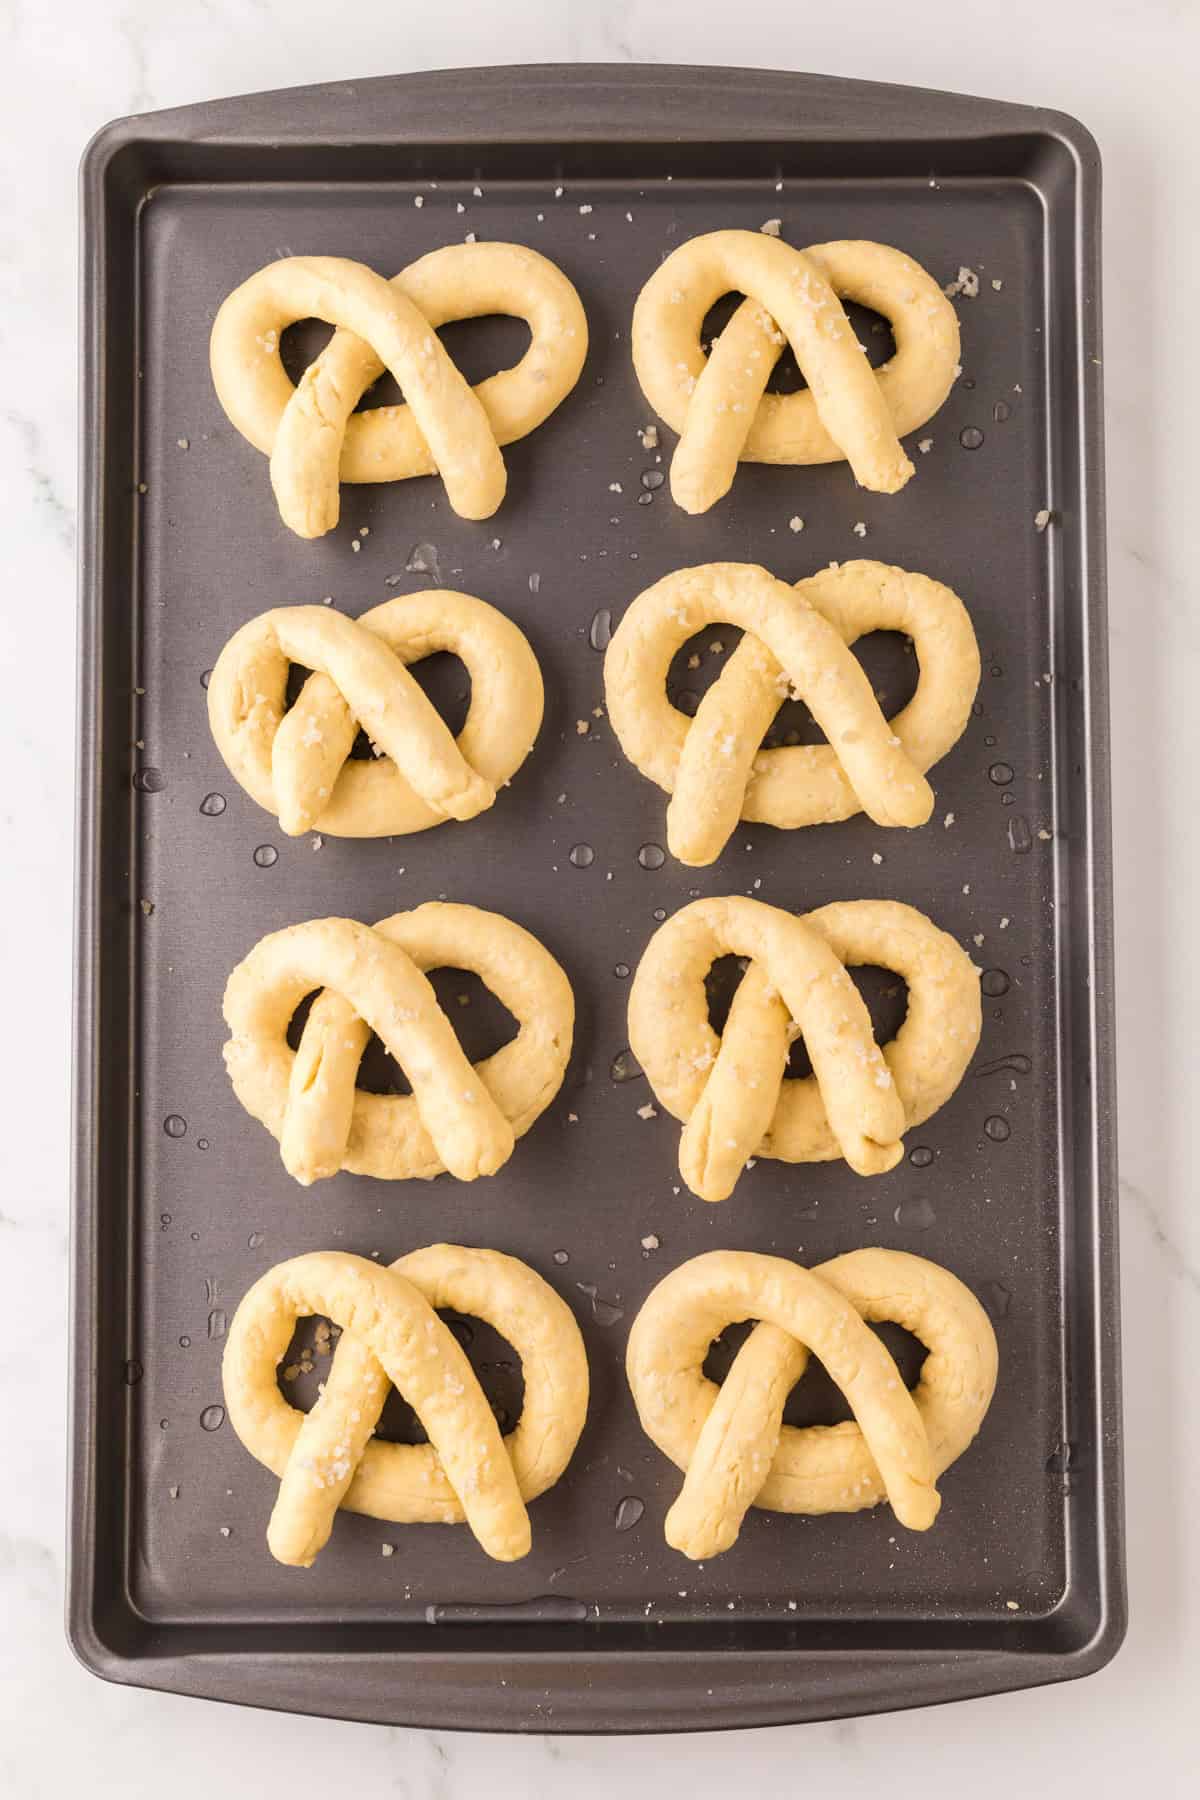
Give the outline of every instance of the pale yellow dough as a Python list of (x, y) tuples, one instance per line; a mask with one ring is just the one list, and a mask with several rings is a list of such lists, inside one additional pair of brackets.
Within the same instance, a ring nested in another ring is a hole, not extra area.
[[(339, 1507), (398, 1524), (418, 1522), (467, 1523), (487, 1555), (509, 1562), (527, 1554), (532, 1540), (525, 1504), (554, 1485), (570, 1460), (586, 1416), (590, 1380), (582, 1338), (572, 1312), (548, 1284), (522, 1262), (495, 1251), (440, 1244), (406, 1255), (388, 1267), (340, 1251), (304, 1254), (271, 1269), (244, 1295), (229, 1330), (222, 1370), (227, 1412), (236, 1434), (253, 1456), (281, 1478), (267, 1536), (271, 1553), (284, 1564), (309, 1567), (328, 1539)], [(441, 1307), (486, 1320), (512, 1345), (523, 1366), (525, 1401), (513, 1433), (502, 1438), (490, 1405), (458, 1341), (436, 1314)], [(299, 1318), (320, 1313), (343, 1329), (320, 1397), (307, 1416), (284, 1400), (276, 1376)], [(391, 1384), (417, 1413), (431, 1441), (421, 1446), (392, 1445), (372, 1438)]]
[[(271, 458), (271, 478), (283, 523), (303, 538), (315, 538), (334, 528), (339, 518), (339, 482), (383, 482), (440, 472), (452, 508), (465, 519), (490, 518), (502, 501), (507, 480), (500, 447), (528, 434), (545, 421), (575, 385), (587, 351), (587, 323), (577, 291), (559, 268), (532, 249), (502, 242), (441, 247), (387, 280), (361, 264), (338, 257), (291, 256), (265, 266), (227, 297), (216, 316), (209, 345), (212, 375), (221, 405), (240, 434)], [(442, 324), (492, 314), (519, 316), (529, 325), (532, 341), (519, 363), (470, 388), (435, 335)], [(339, 328), (294, 388), (278, 351), (286, 327), (311, 316)], [(354, 412), (354, 406), (386, 368), (402, 388), (404, 404)]]
[[(666, 1541), (693, 1559), (707, 1559), (732, 1546), (750, 1505), (790, 1513), (851, 1512), (889, 1501), (899, 1522), (912, 1530), (927, 1530), (940, 1508), (935, 1480), (973, 1442), (991, 1401), (999, 1365), (995, 1334), (981, 1304), (956, 1277), (936, 1264), (904, 1252), (867, 1247), (806, 1270), (780, 1257), (718, 1250), (694, 1258), (665, 1277), (647, 1298), (630, 1331), (625, 1365), (643, 1430), (687, 1477), (666, 1519)], [(816, 1356), (849, 1401), (855, 1420), (831, 1427), (790, 1428), (781, 1421), (786, 1398), (805, 1370), (810, 1352)], [(897, 1322), (928, 1346), (917, 1387), (910, 1395), (888, 1351), (864, 1322)], [(719, 1389), (701, 1373), (709, 1346), (732, 1322), (758, 1320)]]
[[(604, 660), (608, 715), (625, 754), (650, 779), (673, 795), (667, 810), (668, 847), (685, 864), (715, 862), (740, 819), (788, 829), (843, 819), (863, 808), (878, 825), (913, 827), (929, 819), (934, 796), (923, 774), (952, 747), (966, 726), (979, 681), (979, 652), (966, 608), (950, 589), (924, 576), (863, 559), (823, 570), (791, 587), (754, 564), (718, 563), (674, 571), (635, 598), (613, 635)], [(921, 672), (913, 700), (891, 721), (885, 720), (865, 673), (848, 648), (856, 639), (878, 629), (911, 635)], [(666, 698), (667, 675), (673, 657), (688, 638), (713, 622), (743, 627), (744, 636), (691, 718)], [(763, 749), (761, 740), (788, 694), (804, 698), (830, 742), (824, 745)]]
[[(898, 440), (927, 421), (943, 404), (959, 371), (959, 329), (954, 307), (926, 271), (900, 250), (868, 241), (838, 241), (799, 250), (762, 233), (726, 230), (694, 238), (673, 251), (647, 281), (634, 308), (631, 346), (636, 373), (648, 402), (681, 437), (671, 464), (672, 497), (687, 513), (703, 513), (729, 490), (739, 460), (792, 465), (848, 460), (857, 483), (876, 492), (894, 493), (914, 472)], [(879, 370), (869, 367), (840, 299), (855, 301), (888, 317), (897, 351)], [(790, 395), (767, 394), (765, 384), (787, 341), (809, 386)], [(701, 340), (704, 317), (715, 302), (730, 291), (747, 295), (706, 357)]]
[[(748, 897), (697, 899), (663, 923), (651, 938), (633, 978), (628, 1011), (630, 1045), (660, 1103), (684, 1124), (679, 1153), (680, 1172), (691, 1191), (709, 1202), (728, 1198), (748, 1160), (767, 1156), (791, 1163), (843, 1158), (862, 1176), (886, 1172), (901, 1159), (903, 1131), (931, 1116), (954, 1092), (977, 1046), (982, 1022), (978, 971), (954, 940), (913, 907), (887, 900), (842, 901), (798, 917)], [(868, 1012), (846, 969), (863, 965), (881, 966), (901, 976), (909, 987), (907, 1016), (895, 1038), (881, 1049), (874, 1041)], [(749, 961), (720, 1038), (710, 1026), (704, 978), (715, 960), (729, 953)], [(790, 1042), (801, 1034), (815, 1073), (803, 1079), (785, 1080)]]
[[(343, 1170), (385, 1179), (432, 1178), (447, 1169), (463, 1181), (494, 1173), (559, 1091), (571, 1047), (575, 1012), (571, 986), (559, 964), (531, 933), (504, 917), (466, 905), (433, 902), (369, 925), (333, 917), (295, 925), (265, 936), (230, 975), (224, 995), (224, 1017), (230, 1033), (223, 1055), (241, 1105), (277, 1137), (285, 1167), (304, 1186)], [(424, 971), (445, 967), (473, 971), (519, 1023), (517, 1037), (477, 1065), (469, 1063)], [(412, 1095), (377, 1095), (356, 1088), (356, 1069), (374, 1030), (410, 1080)], [(296, 1052), (287, 1045), (287, 1027), (300, 1001), (315, 989), (324, 989), (313, 1002)]]
[[(218, 749), (236, 780), (294, 836), (312, 830), (338, 836), (373, 837), (413, 833), (452, 819), (467, 820), (490, 806), (530, 752), (543, 718), (543, 685), (536, 658), (518, 626), (484, 601), (459, 592), (435, 590), (390, 599), (354, 620), (323, 605), (274, 608), (246, 624), (224, 645), (207, 688), (209, 721)], [(406, 667), (441, 650), (461, 658), (471, 679), (470, 711), (456, 741)], [(285, 706), (288, 671), (293, 662), (313, 671), (290, 710)], [(373, 762), (351, 759), (350, 752), (361, 725), (378, 751)]]

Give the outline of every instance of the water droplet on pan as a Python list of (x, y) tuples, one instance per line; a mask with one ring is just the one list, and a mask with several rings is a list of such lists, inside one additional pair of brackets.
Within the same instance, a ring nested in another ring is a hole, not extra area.
[(918, 1230), (928, 1230), (936, 1221), (936, 1216), (933, 1206), (924, 1196), (902, 1202), (895, 1208), (893, 1216), (897, 1224), (906, 1228)]
[(214, 1404), (205, 1408), (200, 1415), (200, 1424), (205, 1431), (213, 1432), (219, 1429), (225, 1420), (225, 1409), (220, 1405)]
[(214, 1308), (208, 1315), (207, 1328), (208, 1338), (213, 1341), (225, 1335), (227, 1328), (227, 1315), (223, 1308)]
[(560, 1266), (566, 1265), (569, 1261), (569, 1253), (564, 1249), (558, 1249), (553, 1252), (553, 1261)]
[(1015, 815), (1008, 820), (1007, 835), (1010, 849), (1016, 854), (1026, 854), (1031, 850), (1032, 836), (1028, 823), (1022, 815)]
[(135, 1386), (142, 1380), (144, 1373), (143, 1363), (135, 1359), (130, 1359), (123, 1365), (123, 1378), (126, 1385)]
[(626, 1048), (619, 1052), (610, 1065), (610, 1076), (613, 1082), (620, 1083), (635, 1080), (642, 1076), (643, 1070), (630, 1049)]
[(227, 802), (225, 796), (217, 792), (211, 792), (204, 797), (200, 803), (199, 810), (202, 815), (210, 817), (220, 816), (226, 810)]
[(1006, 422), (1011, 416), (1011, 407), (1007, 401), (1000, 399), (995, 402), (993, 408), (993, 420), (999, 423)]
[(641, 484), (644, 489), (653, 492), (664, 486), (665, 476), (661, 469), (652, 468), (642, 472), (640, 478)]
[(587, 868), (593, 863), (595, 856), (595, 850), (585, 842), (574, 846), (569, 853), (569, 861), (575, 868)]
[(259, 1230), (255, 1230), (249, 1236), (247, 1240), (247, 1247), (251, 1249), (257, 1249), (262, 1247), (265, 1242), (265, 1234)]
[(627, 979), (630, 974), (630, 966), (624, 963), (619, 963), (614, 966), (614, 975), (619, 979)]
[(209, 685), (213, 671), (209, 668), (201, 672), (200, 681), (202, 688), (207, 689)]
[(624, 1317), (624, 1308), (599, 1296), (596, 1283), (576, 1282), (575, 1286), (589, 1298), (593, 1317), (602, 1325), (612, 1325)]
[(659, 870), (666, 861), (666, 854), (662, 847), (656, 843), (646, 843), (641, 846), (637, 853), (637, 861), (642, 868), (649, 871)]
[(187, 1128), (186, 1120), (178, 1114), (170, 1114), (163, 1120), (163, 1127), (165, 1134), (174, 1139), (182, 1138), (186, 1134)]
[(632, 1495), (625, 1495), (618, 1504), (614, 1516), (615, 1529), (619, 1532), (625, 1532), (634, 1528), (644, 1516), (645, 1504), (639, 1497)]
[(989, 1116), (985, 1121), (984, 1126), (985, 1133), (992, 1141), (999, 1142), (1007, 1141), (1011, 1134), (1011, 1127), (1008, 1121), (1000, 1115)]
[(986, 995), (994, 998), (1002, 996), (1009, 991), (1011, 983), (1007, 973), (999, 969), (988, 969), (983, 971), (980, 983), (982, 992)]
[(1032, 1060), (1026, 1053), (1011, 1053), (980, 1066), (975, 1072), (976, 1079), (999, 1073), (1010, 1073), (1029, 1074), (1032, 1068)]
[(975, 450), (981, 447), (985, 441), (984, 434), (979, 428), (972, 426), (967, 426), (960, 432), (959, 441), (963, 448), (970, 450)]
[(988, 768), (988, 778), (994, 785), (1005, 786), (1012, 782), (1014, 776), (1014, 772), (1011, 766), (1005, 762), (999, 760)]
[(431, 575), (435, 582), (441, 583), (442, 577), (437, 548), (433, 543), (419, 542), (412, 547), (405, 564), (405, 572)]
[(924, 1168), (930, 1166), (934, 1160), (934, 1152), (929, 1146), (917, 1145), (909, 1152), (908, 1160), (911, 1165), (918, 1168)]
[(612, 632), (612, 618), (610, 609), (601, 609), (596, 612), (591, 621), (588, 635), (591, 648), (598, 652), (603, 652), (610, 644)]
[(278, 861), (278, 852), (275, 847), (268, 844), (257, 846), (253, 853), (253, 861), (257, 867), (266, 868), (273, 866)]
[(133, 776), (133, 786), (139, 791), (147, 793), (154, 793), (162, 791), (166, 786), (166, 779), (162, 772), (155, 767), (145, 767), (138, 770)]

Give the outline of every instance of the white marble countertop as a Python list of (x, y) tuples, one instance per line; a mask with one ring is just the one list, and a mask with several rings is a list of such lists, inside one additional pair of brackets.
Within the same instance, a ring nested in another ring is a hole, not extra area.
[[(1200, 12), (1184, 0), (1093, 7), (1080, 0), (1013, 0), (993, 10), (949, 0), (903, 7), (866, 0), (851, 8), (804, 8), (773, 0), (514, 1), (487, 9), (467, 0), (414, 9), (374, 0), (332, 9), (316, 0), (126, 0), (119, 6), (1, 0), (3, 117), (0, 467), (6, 503), (6, 596), (0, 611), (4, 855), (0, 861), (0, 1088), (5, 1100), (0, 1242), (7, 1323), (0, 1538), (0, 1791), (22, 1800), (69, 1791), (210, 1800), (214, 1793), (359, 1791), (456, 1800), (472, 1795), (659, 1794), (666, 1782), (702, 1797), (740, 1785), (838, 1795), (878, 1790), (1005, 1797), (1014, 1791), (1183, 1794), (1194, 1753), (1193, 1700), (1200, 1674), (1200, 1561), (1187, 1507), (1200, 1482), (1199, 1433), (1187, 1429), (1189, 1372), (1200, 1363), (1200, 1219), (1190, 1187), (1200, 974), (1190, 921), (1200, 868), (1194, 804), (1200, 599), (1188, 549), (1200, 468), (1192, 396), (1178, 375), (1200, 280), (1193, 77), (1200, 58)], [(1074, 1686), (829, 1726), (670, 1740), (505, 1740), (368, 1728), (224, 1708), (101, 1684), (73, 1663), (62, 1633), (69, 1028), (75, 499), (75, 164), (86, 137), (108, 117), (240, 92), (413, 68), (555, 59), (743, 63), (819, 70), (1042, 103), (1078, 114), (1097, 136), (1105, 158), (1110, 549), (1121, 1098), (1122, 1238), (1131, 1628), (1123, 1651), (1103, 1673)]]

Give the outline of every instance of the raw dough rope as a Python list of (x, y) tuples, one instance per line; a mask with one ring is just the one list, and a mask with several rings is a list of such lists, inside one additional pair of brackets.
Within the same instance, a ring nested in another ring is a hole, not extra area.
[[(465, 821), (489, 807), (532, 749), (543, 715), (541, 672), (528, 642), (514, 623), (480, 599), (453, 591), (434, 590), (387, 600), (355, 620), (323, 606), (274, 608), (241, 627), (224, 647), (209, 680), (208, 709), (214, 740), (235, 779), (294, 836), (312, 830), (339, 836), (370, 837), (414, 833), (453, 818)], [(470, 708), (457, 741), (405, 667), (441, 650), (461, 658), (471, 679)], [(292, 662), (313, 670), (291, 710), (285, 709), (288, 674)], [(379, 761), (353, 760), (350, 753), (360, 725), (373, 741)]]
[[(672, 497), (688, 513), (704, 512), (729, 490), (739, 460), (792, 465), (848, 460), (857, 483), (876, 492), (895, 493), (914, 471), (898, 440), (927, 421), (943, 404), (959, 371), (959, 329), (954, 307), (926, 271), (900, 250), (867, 241), (837, 241), (799, 250), (761, 233), (728, 229), (694, 238), (669, 255), (643, 287), (633, 311), (632, 346), (635, 369), (647, 401), (680, 437), (670, 470)], [(882, 368), (872, 369), (840, 303), (843, 297), (869, 307), (889, 319), (897, 349)], [(809, 386), (793, 395), (767, 394), (765, 385), (787, 341)], [(701, 342), (704, 317), (719, 298), (733, 291), (747, 296), (706, 356)]]
[[(571, 1047), (575, 1009), (570, 984), (558, 963), (529, 932), (500, 915), (465, 905), (432, 902), (369, 925), (333, 917), (297, 924), (264, 937), (230, 975), (224, 995), (224, 1017), (231, 1034), (223, 1055), (241, 1105), (277, 1137), (287, 1171), (303, 1185), (345, 1170), (386, 1179), (431, 1178), (447, 1169), (464, 1181), (495, 1172), (559, 1091)], [(470, 1064), (423, 971), (445, 967), (474, 971), (519, 1023), (517, 1037), (477, 1065)], [(410, 1079), (412, 1095), (377, 1095), (356, 1088), (356, 1070), (373, 1030)], [(313, 1002), (295, 1053), (287, 1044), (287, 1027), (300, 1001), (315, 989), (324, 989)]]
[[(887, 900), (841, 901), (798, 917), (750, 898), (730, 897), (692, 901), (658, 928), (646, 948), (633, 979), (628, 1012), (630, 1046), (661, 1105), (684, 1123), (679, 1152), (679, 1170), (691, 1191), (709, 1202), (728, 1198), (749, 1158), (772, 1157), (789, 1163), (843, 1158), (862, 1176), (886, 1172), (901, 1159), (901, 1133), (931, 1116), (954, 1092), (978, 1043), (982, 1017), (978, 972), (958, 944), (913, 907)], [(846, 968), (864, 964), (893, 970), (908, 984), (908, 1013), (895, 1038), (881, 1049), (874, 1041), (868, 1012)], [(719, 1038), (709, 1023), (705, 978), (714, 961), (726, 953), (750, 959)], [(803, 1079), (785, 1080), (790, 1042), (801, 1034), (815, 1073)]]
[[(525, 1504), (553, 1486), (569, 1462), (584, 1423), (588, 1399), (588, 1368), (580, 1331), (571, 1311), (552, 1288), (524, 1263), (492, 1250), (435, 1245), (402, 1257), (388, 1268), (344, 1252), (314, 1252), (281, 1263), (262, 1276), (242, 1299), (230, 1328), (223, 1359), (224, 1391), (230, 1422), (246, 1449), (281, 1479), (267, 1534), (270, 1551), (281, 1563), (309, 1567), (328, 1539), (339, 1507), (396, 1523), (466, 1521), (488, 1556), (509, 1562), (527, 1554), (532, 1539)], [(488, 1321), (513, 1347), (523, 1365), (525, 1401), (514, 1432), (504, 1438), (468, 1358), (435, 1309), (444, 1307)], [(307, 1415), (290, 1405), (279, 1390), (276, 1374), (300, 1317), (322, 1314), (343, 1329), (320, 1396)], [(412, 1447), (372, 1439), (391, 1384), (415, 1410), (431, 1441)]]
[[(338, 524), (340, 482), (383, 482), (440, 472), (453, 511), (470, 520), (491, 517), (503, 499), (507, 480), (500, 447), (530, 433), (553, 412), (577, 382), (587, 349), (587, 324), (579, 296), (563, 272), (533, 249), (501, 243), (450, 246), (434, 250), (388, 281), (360, 263), (337, 257), (287, 257), (262, 268), (225, 299), (214, 322), (210, 346), (212, 376), (221, 405), (238, 432), (271, 459), (271, 480), (284, 524), (303, 538), (318, 538)], [(442, 324), (493, 314), (520, 316), (530, 326), (531, 344), (517, 364), (470, 388), (435, 335)], [(285, 328), (304, 318), (319, 318), (339, 329), (294, 388), (278, 349)], [(386, 368), (402, 388), (404, 403), (354, 413), (355, 405)]]
[[(790, 1513), (851, 1512), (889, 1501), (899, 1522), (912, 1530), (927, 1530), (940, 1508), (935, 1480), (971, 1444), (989, 1407), (997, 1375), (996, 1337), (983, 1307), (954, 1275), (930, 1261), (899, 1251), (867, 1247), (807, 1270), (782, 1258), (749, 1252), (715, 1251), (700, 1255), (668, 1274), (648, 1296), (630, 1331), (625, 1365), (643, 1430), (686, 1475), (682, 1491), (666, 1516), (666, 1541), (693, 1559), (706, 1559), (731, 1547), (749, 1506)], [(806, 1368), (811, 1351), (843, 1392), (855, 1419), (831, 1427), (790, 1428), (781, 1421), (788, 1395)], [(888, 1351), (864, 1322), (895, 1321), (920, 1339), (929, 1349), (916, 1387), (910, 1395)], [(708, 1347), (731, 1323), (758, 1320), (719, 1388), (701, 1373)]]
[[(979, 681), (979, 653), (969, 617), (955, 593), (933, 580), (869, 560), (829, 567), (791, 587), (753, 564), (717, 563), (672, 572), (637, 596), (625, 614), (606, 652), (605, 683), (608, 714), (626, 756), (650, 779), (673, 795), (666, 814), (671, 854), (692, 866), (714, 862), (741, 818), (787, 829), (847, 818), (862, 808), (880, 826), (917, 826), (929, 819), (934, 797), (923, 773), (950, 749), (966, 726)], [(884, 628), (910, 634), (921, 670), (917, 691), (894, 720), (885, 721), (865, 672), (847, 647), (861, 635)], [(665, 692), (671, 660), (688, 637), (716, 622), (743, 627), (745, 635), (691, 718), (671, 704)], [(763, 749), (762, 738), (788, 695), (804, 699), (829, 740), (825, 745)]]

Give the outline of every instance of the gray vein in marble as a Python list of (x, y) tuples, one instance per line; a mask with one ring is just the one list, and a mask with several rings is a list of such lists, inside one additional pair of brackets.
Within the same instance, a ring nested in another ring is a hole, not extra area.
[(1145, 1192), (1123, 1176), (1119, 1181), (1119, 1189), (1122, 1199), (1133, 1206), (1144, 1222), (1156, 1247), (1173, 1274), (1196, 1293), (1200, 1293), (1200, 1271), (1189, 1260), (1183, 1250), (1169, 1233), (1158, 1210)]
[(34, 418), (7, 409), (0, 416), (20, 441), (24, 459), (23, 470), (31, 488), (35, 507), (48, 518), (58, 542), (73, 555), (75, 549), (76, 531), (74, 510), (63, 497), (48, 466), (42, 429)]

